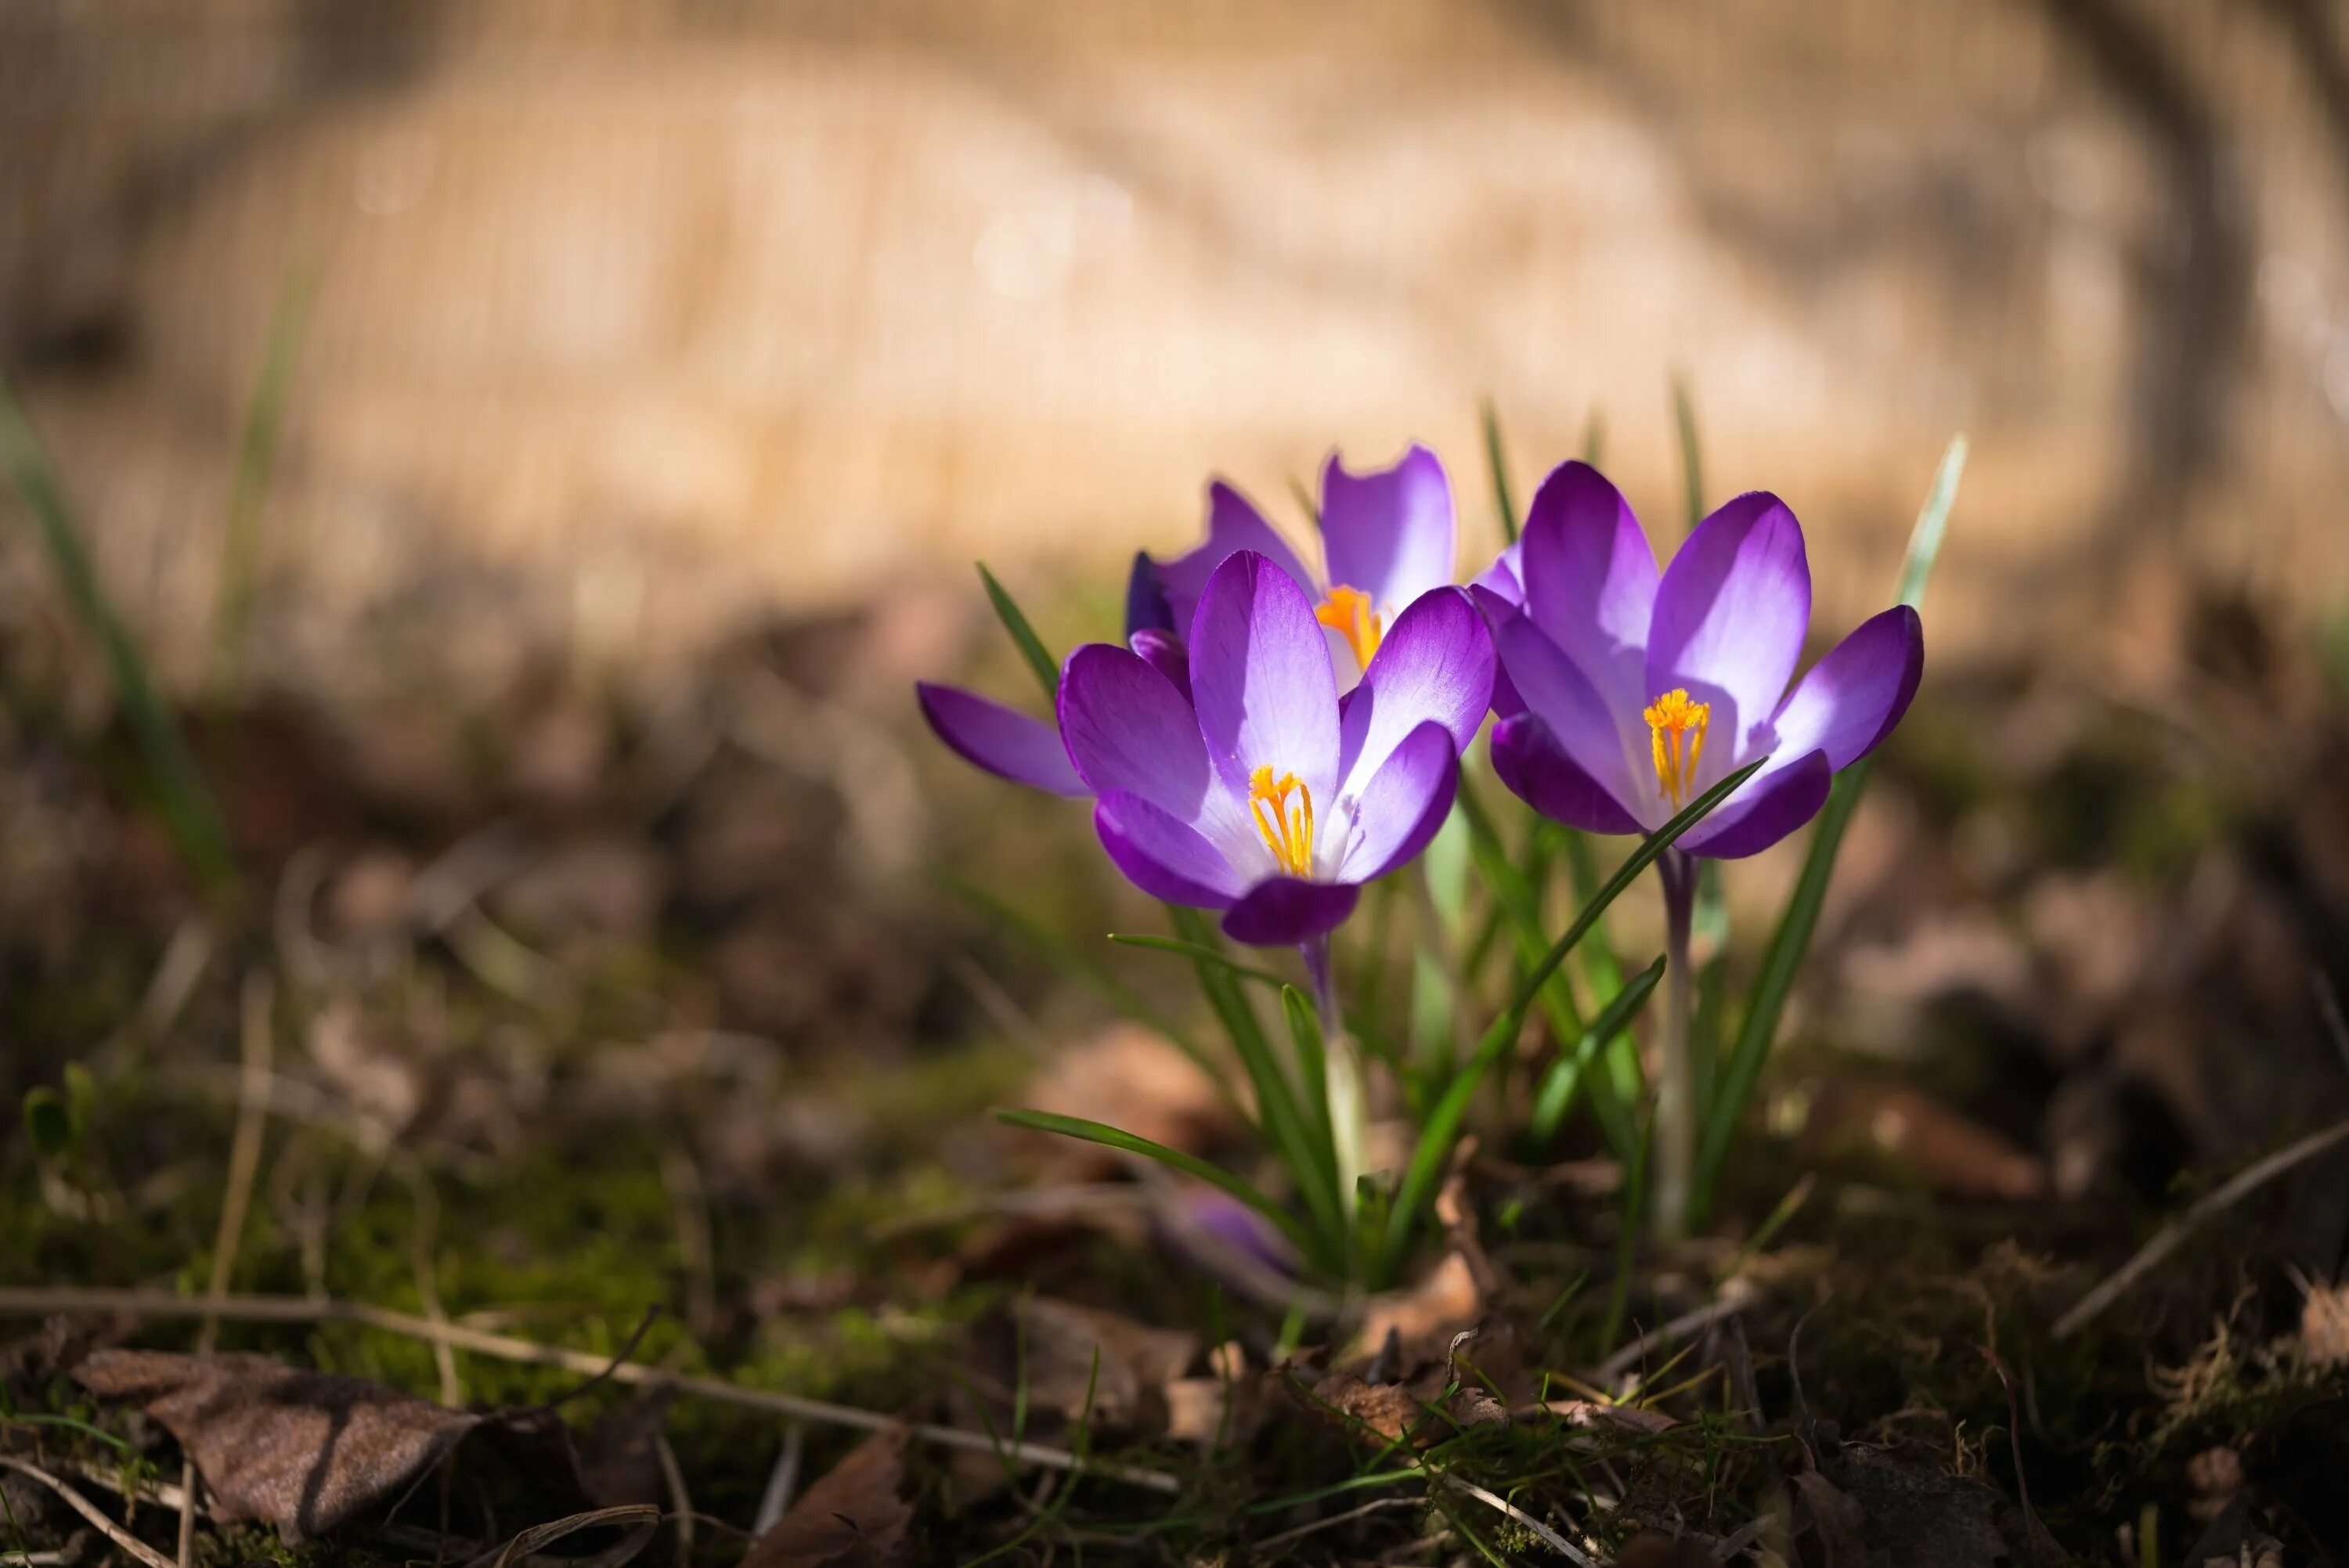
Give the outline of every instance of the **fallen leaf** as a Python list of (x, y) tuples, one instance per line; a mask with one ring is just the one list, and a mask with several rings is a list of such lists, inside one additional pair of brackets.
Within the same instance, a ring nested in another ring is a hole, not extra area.
[(1655, 1435), (1681, 1425), (1676, 1418), (1650, 1407), (1609, 1403), (1578, 1398), (1561, 1398), (1546, 1401), (1530, 1408), (1557, 1417), (1572, 1427), (1586, 1429), (1606, 1425), (1642, 1435)]
[[(1206, 1153), (1232, 1130), (1231, 1112), (1216, 1088), (1195, 1062), (1156, 1032), (1131, 1024), (1118, 1024), (1058, 1055), (1031, 1081), (1021, 1102), (1042, 1111), (1110, 1123), (1145, 1139), (1190, 1153)], [(1045, 1145), (1056, 1170), (1078, 1178), (1112, 1176), (1124, 1172), (1123, 1157), (1101, 1146), (1054, 1139)]]
[(666, 1501), (666, 1485), (656, 1440), (665, 1429), (668, 1408), (674, 1398), (673, 1390), (656, 1390), (630, 1396), (600, 1416), (580, 1443), (579, 1474), (586, 1497), (601, 1508)]
[(2324, 1369), (2349, 1361), (2349, 1284), (2311, 1284), (2301, 1309), (2300, 1337), (2303, 1353), (2313, 1366)]
[(86, 1388), (103, 1398), (136, 1400), (171, 1432), (199, 1468), (223, 1519), (270, 1522), (289, 1542), (323, 1534), (398, 1496), (484, 1420), (480, 1415), (450, 1409), (367, 1380), (289, 1367), (261, 1355), (232, 1354), (205, 1359), (159, 1351), (99, 1350), (82, 1362), (73, 1375)]
[(1826, 1568), (1867, 1568), (1872, 1561), (1865, 1540), (1866, 1512), (1857, 1502), (1816, 1470), (1798, 1472), (1792, 1479), (1806, 1512)]
[(1486, 1305), (1470, 1262), (1455, 1250), (1448, 1253), (1426, 1276), (1410, 1289), (1372, 1297), (1364, 1306), (1361, 1321), (1348, 1359), (1360, 1359), (1376, 1354), (1392, 1335), (1399, 1340), (1403, 1364), (1413, 1367), (1443, 1356), (1452, 1336), (1476, 1324)]
[(1425, 1408), (1409, 1390), (1397, 1384), (1370, 1385), (1350, 1371), (1336, 1370), (1324, 1375), (1306, 1394), (1296, 1381), (1283, 1373), (1283, 1385), (1292, 1398), (1309, 1414), (1355, 1437), (1363, 1437), (1363, 1429), (1391, 1442), (1416, 1427), (1415, 1446), (1424, 1446), (1449, 1430), (1443, 1422), (1423, 1423)]
[(1715, 1568), (1713, 1553), (1699, 1542), (1651, 1532), (1639, 1535), (1627, 1543), (1617, 1559), (1617, 1568)]
[(2050, 1183), (2044, 1163), (1996, 1132), (1928, 1095), (1904, 1086), (1835, 1082), (1822, 1085), (1810, 1096), (1802, 1140), (1811, 1158), (1861, 1151), (1887, 1161), (1935, 1191), (1958, 1198), (2023, 1202), (2044, 1196)]
[(900, 1497), (907, 1432), (901, 1427), (874, 1433), (802, 1493), (777, 1523), (753, 1543), (741, 1568), (884, 1568), (910, 1560), (913, 1508)]
[[(2014, 1502), (1982, 1480), (1950, 1473), (1929, 1453), (1849, 1444), (1825, 1463), (1821, 1478), (1858, 1509), (1864, 1520), (1865, 1556), (1837, 1557), (1832, 1568), (2004, 1568), (2049, 1561), (2033, 1542), (2028, 1522)], [(1837, 1529), (1848, 1520), (1815, 1483), (1806, 1485), (1796, 1479), (1817, 1520), (1823, 1509), (1836, 1516)]]
[(1008, 1388), (1025, 1377), (1029, 1408), (1052, 1411), (1071, 1420), (1085, 1419), (1097, 1430), (1159, 1429), (1165, 1424), (1165, 1387), (1186, 1373), (1199, 1351), (1198, 1336), (1184, 1331), (1155, 1328), (1112, 1312), (1044, 1295), (1018, 1300), (987, 1331), (988, 1359), (997, 1372), (996, 1380)]

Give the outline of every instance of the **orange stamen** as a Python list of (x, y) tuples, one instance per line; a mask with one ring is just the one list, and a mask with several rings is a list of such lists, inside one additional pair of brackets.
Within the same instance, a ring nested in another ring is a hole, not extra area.
[(1685, 798), (1692, 792), (1709, 723), (1710, 704), (1692, 702), (1685, 689), (1677, 688), (1658, 697), (1642, 714), (1651, 731), (1652, 758), (1661, 792), (1677, 812), (1685, 803)]
[(1332, 587), (1327, 599), (1314, 610), (1318, 622), (1340, 633), (1346, 640), (1359, 665), (1366, 668), (1382, 641), (1382, 622), (1369, 595), (1350, 586), (1340, 585)]
[(1310, 877), (1313, 863), (1314, 816), (1310, 790), (1292, 773), (1284, 773), (1276, 779), (1270, 767), (1257, 767), (1251, 775), (1249, 791), (1251, 814), (1265, 843), (1284, 873), (1299, 878)]

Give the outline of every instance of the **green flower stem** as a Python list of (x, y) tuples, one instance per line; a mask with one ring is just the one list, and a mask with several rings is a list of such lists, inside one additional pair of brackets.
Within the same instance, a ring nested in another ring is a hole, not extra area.
[(1665, 909), (1666, 995), (1655, 1118), (1657, 1132), (1654, 1228), (1659, 1239), (1676, 1240), (1685, 1233), (1695, 1163), (1697, 1111), (1690, 1041), (1692, 1009), (1692, 971), (1689, 960), (1698, 870), (1695, 859), (1676, 849), (1667, 849), (1656, 863)]
[(1311, 985), (1324, 1046), (1330, 1130), (1336, 1171), (1339, 1206), (1350, 1225), (1356, 1212), (1359, 1180), (1364, 1170), (1367, 1118), (1359, 1048), (1344, 1026), (1335, 981), (1330, 940), (1326, 934), (1301, 944), (1300, 951)]

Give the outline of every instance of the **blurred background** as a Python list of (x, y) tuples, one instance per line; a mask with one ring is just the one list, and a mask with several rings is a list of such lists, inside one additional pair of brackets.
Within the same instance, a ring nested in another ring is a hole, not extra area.
[[(1070, 934), (1148, 918), (1097, 864), (1081, 814), (961, 770), (914, 723), (910, 681), (966, 675), (1006, 697), (1027, 689), (968, 573), (984, 555), (1060, 645), (1112, 632), (1129, 552), (1195, 538), (1206, 477), (1226, 473), (1298, 531), (1297, 490), (1334, 447), (1360, 468), (1427, 438), (1451, 465), (1470, 571), (1500, 543), (1477, 408), (1497, 408), (1518, 497), (1599, 429), (1609, 467), (1668, 543), (1683, 507), (1671, 387), (1694, 404), (1709, 496), (1774, 488), (1809, 528), (1823, 637), (1880, 606), (1940, 452), (1962, 429), (1974, 454), (1930, 600), (1926, 690), (1846, 852), (1821, 1001), (1795, 1030), (1947, 1076), (1946, 1094), (2083, 1192), (2137, 1155), (2149, 1192), (2189, 1154), (2256, 1147), (2298, 1108), (2343, 1095), (2308, 976), (2349, 985), (2349, 15), (2322, 0), (1919, 0), (1185, 5), (448, 4), (23, 0), (0, 11), (0, 366), (47, 449), (99, 583), (190, 734), (275, 964), (326, 995), (374, 995), (415, 944), (508, 999), (549, 1051), (588, 1035), (751, 1040), (751, 1061), (906, 1060), (939, 1041), (1065, 1041), (1102, 1022), (936, 890), (945, 862)], [(171, 975), (167, 941), (261, 939), (256, 922), (205, 924), (189, 841), (137, 715), (16, 497), (0, 504), (1, 931), (22, 1028), (61, 1049)], [(757, 1160), (850, 1124), (809, 1101), (805, 1074), (755, 1107)], [(1739, 943), (1757, 941), (1800, 852), (1791, 844), (1732, 879)], [(483, 1047), (396, 985), (386, 1006), (445, 1055)], [(2247, 1037), (2271, 1071), (2225, 1068)]]
[[(1813, 531), (1824, 617), (1845, 624), (1878, 602), (1936, 455), (1956, 429), (1976, 454), (1932, 616), (1938, 648), (2075, 638), (2079, 619), (2165, 613), (2147, 569), (2190, 564), (2306, 610), (2339, 593), (2349, 555), (2338, 503), (2349, 462), (2349, 24), (2326, 0), (1924, 0), (1909, 5), (1530, 1), (1086, 6), (976, 4), (288, 5), (271, 0), (25, 1), (0, 19), (0, 359), (58, 457), (109, 583), (171, 679), (203, 668), (241, 424), (288, 296), (305, 316), (259, 538), (249, 661), (260, 678), (347, 701), (496, 686), (546, 653), (623, 682), (655, 676), (754, 620), (954, 585), (981, 553), (1019, 583), (1112, 574), (1135, 542), (1171, 549), (1196, 529), (1204, 477), (1226, 472), (1292, 523), (1288, 488), (1335, 446), (1361, 465), (1426, 438), (1452, 465), (1470, 555), (1498, 542), (1474, 423), (1480, 397), (1499, 407), (1523, 491), (1603, 417), (1609, 463), (1651, 517), (1678, 504), (1667, 384), (1684, 377), (1702, 419), (1713, 490), (1777, 489)], [(5, 614), (22, 617), (47, 594), (21, 530), (10, 531)]]

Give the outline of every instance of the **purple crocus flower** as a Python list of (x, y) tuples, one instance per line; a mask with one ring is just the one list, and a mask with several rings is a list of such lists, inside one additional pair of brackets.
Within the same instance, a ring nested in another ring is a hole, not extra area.
[[(999, 777), (1069, 798), (1086, 799), (1092, 793), (1072, 768), (1056, 726), (964, 688), (937, 683), (916, 682), (916, 698), (924, 717), (941, 741), (972, 765)], [(1163, 670), (1188, 696), (1188, 674), (1181, 640), (1166, 628), (1167, 603), (1154, 566), (1146, 555), (1137, 552), (1129, 585), (1127, 616), (1130, 649)]]
[[(1322, 469), (1319, 518), (1325, 573), (1313, 575), (1246, 495), (1220, 479), (1208, 487), (1208, 538), (1191, 552), (1163, 562), (1139, 558), (1129, 606), (1163, 603), (1167, 630), (1188, 626), (1207, 579), (1228, 556), (1245, 549), (1263, 555), (1311, 593), (1316, 618), (1350, 654), (1356, 669), (1365, 669), (1402, 612), (1424, 593), (1453, 585), (1457, 529), (1448, 480), (1435, 453), (1415, 443), (1392, 468), (1355, 474), (1333, 452)], [(1154, 569), (1154, 584), (1144, 577), (1145, 569)]]
[(1243, 549), (1216, 567), (1200, 586), (1185, 646), (1189, 699), (1160, 662), (1115, 645), (1087, 645), (1068, 655), (1060, 684), (1059, 727), (1076, 775), (1096, 795), (1095, 827), (1112, 861), (1142, 891), (1172, 903), (1224, 911), (1223, 930), (1236, 940), (1259, 945), (1305, 944), (1334, 929), (1352, 912), (1360, 887), (1420, 853), (1451, 810), (1459, 754), (1474, 736), (1489, 703), (1495, 660), (1484, 619), (1457, 588), (1420, 595), (1388, 627), (1359, 685), (1340, 701), (1330, 654), (1308, 592), (1265, 553)]
[(1913, 609), (1898, 605), (1861, 624), (1788, 691), (1809, 624), (1811, 587), (1802, 531), (1791, 511), (1769, 492), (1748, 492), (1723, 504), (1693, 531), (1661, 576), (1640, 523), (1614, 485), (1578, 460), (1554, 469), (1535, 498), (1512, 573), (1523, 584), (1515, 608), (1497, 572), (1480, 583), (1479, 603), (1493, 618), (1501, 664), (1524, 708), (1496, 725), (1491, 747), (1497, 773), (1542, 814), (1595, 833), (1651, 832), (1715, 781), (1766, 754), (1765, 767), (1677, 841), (1680, 851), (1733, 859), (1761, 851), (1810, 820), (1826, 801), (1832, 776), (1878, 746), (1904, 714), (1920, 681), (1923, 655), (1920, 621)]

